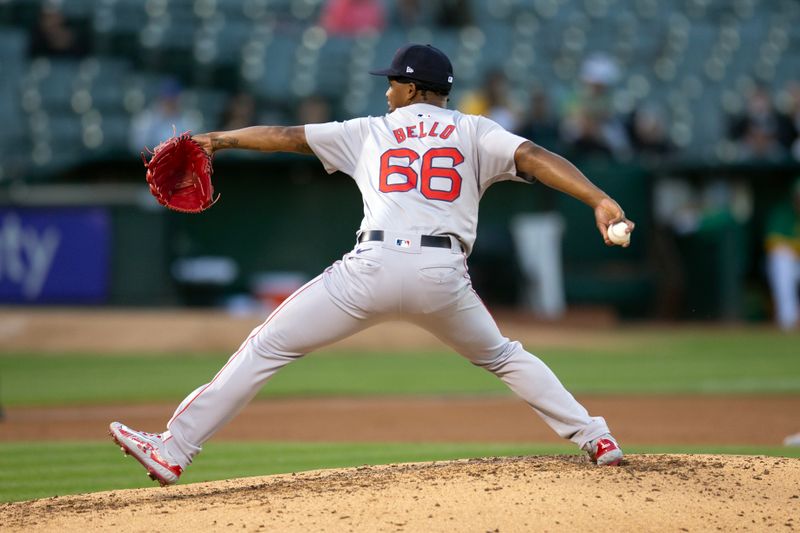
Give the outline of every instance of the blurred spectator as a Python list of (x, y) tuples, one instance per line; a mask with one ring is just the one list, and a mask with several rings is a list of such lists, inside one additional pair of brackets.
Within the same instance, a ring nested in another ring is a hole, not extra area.
[(792, 81), (787, 85), (785, 93), (786, 97), (784, 112), (786, 128), (784, 135), (784, 142), (790, 151), (795, 160), (800, 161), (800, 81)]
[(421, 0), (398, 0), (393, 3), (392, 19), (394, 23), (404, 28), (411, 28), (416, 26), (423, 25), (426, 21), (426, 14), (423, 9)]
[(565, 139), (569, 146), (567, 151), (572, 155), (578, 157), (583, 156), (612, 158), (614, 154), (610, 143), (607, 138), (603, 121), (597, 116), (584, 109), (578, 109), (565, 125), (564, 134)]
[(737, 143), (739, 158), (745, 160), (777, 161), (787, 156), (790, 143), (792, 125), (787, 117), (778, 113), (774, 106), (768, 89), (763, 86), (756, 86), (747, 96), (744, 111), (739, 115), (731, 118), (729, 124), (729, 138)]
[(667, 125), (663, 110), (658, 105), (648, 104), (636, 108), (630, 117), (627, 125), (632, 147), (636, 155), (647, 160), (657, 159), (669, 155), (674, 149), (667, 135)]
[(619, 159), (627, 158), (631, 151), (630, 141), (623, 122), (614, 112), (612, 88), (619, 76), (619, 71), (615, 62), (607, 55), (598, 53), (591, 56), (581, 66), (581, 86), (568, 104), (561, 129), (562, 137), (577, 157), (586, 153), (612, 156)]
[(493, 69), (486, 74), (482, 87), (477, 91), (470, 92), (462, 99), (458, 106), (461, 111), (469, 114), (482, 115), (496, 122), (507, 130), (513, 131), (517, 129), (517, 115), (512, 109), (510, 104), (508, 79), (500, 69)]
[(29, 53), (31, 57), (45, 56), (68, 57), (83, 57), (89, 53), (89, 48), (83, 36), (77, 31), (69, 26), (63, 14), (56, 5), (46, 3), (41, 8), (36, 25), (31, 33)]
[(305, 98), (297, 105), (295, 124), (312, 124), (323, 123), (331, 121), (332, 117), (330, 105), (326, 99), (317, 95), (313, 95)]
[(225, 130), (232, 130), (257, 125), (258, 121), (256, 114), (256, 102), (254, 97), (249, 93), (243, 91), (234, 94), (230, 97), (222, 114), (220, 122), (220, 129)]
[(194, 115), (182, 109), (181, 100), (182, 89), (180, 83), (173, 79), (164, 80), (160, 88), (157, 101), (134, 117), (131, 124), (131, 149), (136, 152), (140, 152), (144, 147), (152, 148), (173, 135), (173, 130), (179, 134), (188, 130), (196, 131), (200, 125)]
[(542, 88), (536, 88), (531, 92), (528, 110), (517, 130), (518, 134), (550, 150), (560, 151), (559, 140), (559, 128), (558, 121), (547, 94)]
[(438, 26), (452, 28), (458, 28), (473, 25), (474, 21), (470, 2), (467, 0), (436, 0), (433, 2), (434, 16), (434, 21)]
[(381, 31), (386, 25), (385, 15), (383, 4), (378, 0), (328, 0), (322, 9), (320, 24), (330, 35), (358, 35), (364, 33)]
[(790, 197), (785, 201), (773, 207), (768, 216), (766, 229), (767, 275), (775, 308), (776, 321), (781, 328), (787, 330), (800, 327), (800, 262), (800, 177), (794, 183)]
[(751, 122), (746, 125), (743, 135), (739, 140), (738, 147), (738, 156), (741, 161), (759, 161), (763, 162), (774, 161), (779, 161), (785, 158), (787, 153), (783, 148), (776, 138), (775, 131), (769, 128), (763, 123)]

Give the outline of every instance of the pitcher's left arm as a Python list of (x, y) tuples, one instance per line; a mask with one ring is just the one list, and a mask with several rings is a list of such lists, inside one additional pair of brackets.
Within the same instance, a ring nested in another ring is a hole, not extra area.
[[(626, 218), (624, 212), (618, 203), (594, 184), (574, 165), (566, 159), (530, 141), (525, 141), (517, 149), (514, 156), (515, 163), (518, 171), (534, 176), (537, 180), (550, 187), (565, 193), (581, 201), (591, 207), (594, 211), (597, 228), (607, 245), (614, 245), (608, 237), (608, 226), (623, 220), (628, 226), (630, 232), (635, 227), (634, 223)], [(630, 243), (625, 243), (622, 247), (627, 247)]]

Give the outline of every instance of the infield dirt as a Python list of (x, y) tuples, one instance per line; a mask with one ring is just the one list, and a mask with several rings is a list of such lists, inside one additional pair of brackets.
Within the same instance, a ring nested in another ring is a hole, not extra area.
[(447, 462), (366, 467), (251, 478), (181, 486), (96, 493), (0, 505), (0, 520), (6, 531), (155, 531), (186, 532), (227, 530), (300, 532), (315, 531), (402, 531), (406, 532), (499, 531), (794, 531), (800, 518), (800, 460), (787, 458), (693, 455), (632, 455), (619, 467), (598, 468), (579, 456), (496, 458)]
[[(329, 398), (261, 399), (251, 403), (215, 436), (214, 440), (248, 440), (350, 442), (564, 442), (543, 423), (523, 401), (512, 397), (395, 397)], [(800, 396), (625, 396), (580, 396), (580, 400), (593, 413), (603, 413), (621, 442), (630, 445), (748, 445), (779, 446), (785, 436), (798, 430), (797, 414), (800, 410)], [(144, 431), (161, 431), (176, 407), (175, 403), (122, 406), (8, 407), (0, 432), (0, 441), (105, 440), (109, 421), (118, 420)]]

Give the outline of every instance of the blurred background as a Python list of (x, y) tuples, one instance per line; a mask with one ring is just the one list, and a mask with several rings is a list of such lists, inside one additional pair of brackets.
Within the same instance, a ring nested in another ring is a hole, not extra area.
[(385, 79), (368, 75), (368, 69), (387, 64), (398, 47), (407, 42), (431, 43), (453, 59), (455, 80), (450, 107), (489, 117), (510, 129), (568, 157), (620, 203), (637, 226), (630, 249), (606, 248), (596, 234), (590, 209), (541, 185), (497, 184), (483, 198), (477, 244), (469, 263), (474, 285), (490, 306), (557, 320), (584, 309), (632, 320), (688, 320), (775, 323), (786, 330), (798, 327), (798, 287), (800, 283), (800, 72), (800, 1), (787, 0), (215, 0), (0, 0), (0, 304), (225, 308), (234, 313), (262, 313), (351, 248), (362, 213), (361, 197), (349, 177), (326, 174), (315, 158), (223, 152), (215, 158), (215, 184), (222, 200), (202, 216), (172, 213), (157, 205), (146, 188), (140, 153), (177, 132), (230, 129), (259, 124), (301, 124), (385, 113)]

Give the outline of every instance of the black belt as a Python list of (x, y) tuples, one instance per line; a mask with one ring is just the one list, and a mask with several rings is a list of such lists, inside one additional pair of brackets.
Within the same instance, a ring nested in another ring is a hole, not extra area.
[[(422, 235), (420, 241), (421, 246), (431, 247), (448, 248), (448, 250), (452, 246), (450, 237), (444, 236), (440, 236)], [(358, 243), (369, 241), (384, 241), (384, 230), (371, 230), (369, 231), (365, 231), (359, 236)]]

